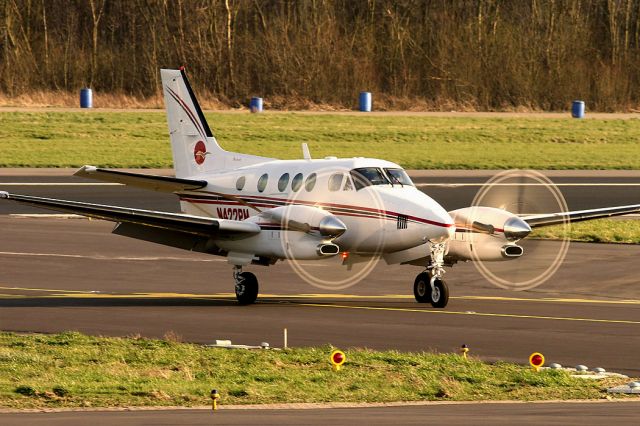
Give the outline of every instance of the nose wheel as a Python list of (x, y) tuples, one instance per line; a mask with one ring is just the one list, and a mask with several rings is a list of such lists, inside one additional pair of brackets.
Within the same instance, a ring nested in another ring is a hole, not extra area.
[(441, 278), (437, 277), (433, 280), (433, 286), (431, 283), (432, 279), (429, 273), (423, 272), (417, 276), (414, 282), (414, 296), (418, 303), (430, 303), (435, 308), (444, 308), (448, 304), (449, 292), (447, 285)]
[(247, 305), (255, 303), (259, 290), (258, 280), (254, 274), (249, 272), (241, 272), (240, 268), (234, 269), (235, 291), (237, 301), (242, 305)]

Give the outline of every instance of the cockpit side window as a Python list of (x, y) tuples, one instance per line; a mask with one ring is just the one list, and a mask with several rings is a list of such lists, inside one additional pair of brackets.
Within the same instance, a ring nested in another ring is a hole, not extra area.
[(328, 186), (329, 191), (339, 191), (341, 188), (344, 175), (341, 173), (336, 173), (332, 175), (331, 175), (329, 179)]
[(353, 190), (353, 186), (351, 178), (349, 175), (346, 175), (345, 178), (345, 182), (343, 187), (343, 191), (349, 191)]
[(385, 175), (380, 168), (372, 167), (368, 167), (362, 168), (353, 169), (350, 173), (354, 181), (355, 186), (357, 191), (367, 186), (374, 185), (381, 185), (390, 184), (389, 180)]
[(386, 168), (384, 169), (392, 184), (396, 184), (414, 186), (414, 185), (407, 173), (403, 169), (397, 168)]

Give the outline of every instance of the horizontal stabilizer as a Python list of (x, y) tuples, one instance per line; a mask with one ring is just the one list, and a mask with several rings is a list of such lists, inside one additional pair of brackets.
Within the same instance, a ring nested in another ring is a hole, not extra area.
[(73, 175), (107, 182), (118, 183), (155, 191), (172, 193), (181, 191), (198, 189), (207, 186), (207, 181), (152, 175), (148, 175), (136, 173), (98, 168), (93, 166), (84, 166)]

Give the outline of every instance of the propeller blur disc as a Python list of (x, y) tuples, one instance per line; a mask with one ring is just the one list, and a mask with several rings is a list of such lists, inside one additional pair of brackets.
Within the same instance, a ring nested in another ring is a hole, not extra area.
[[(339, 190), (335, 191), (335, 197), (330, 203), (320, 202), (316, 203), (304, 201), (304, 204), (320, 208), (333, 214), (341, 221), (346, 224), (347, 230), (345, 234), (333, 239), (324, 240), (336, 244), (340, 247), (340, 254), (317, 260), (302, 260), (294, 258), (296, 241), (293, 241), (294, 236), (288, 232), (283, 232), (282, 243), (284, 251), (288, 254), (287, 262), (298, 276), (310, 285), (325, 290), (339, 290), (351, 287), (365, 279), (373, 270), (380, 259), (380, 255), (362, 257), (355, 253), (345, 253), (340, 245), (341, 238), (349, 238), (349, 228), (354, 220), (362, 220), (362, 213), (350, 207), (349, 194), (355, 193), (355, 188), (344, 190), (345, 180), (343, 179)], [(341, 173), (349, 180), (349, 169), (338, 170), (333, 167), (325, 170), (316, 171), (316, 190), (326, 191), (330, 179), (337, 173)], [(369, 210), (383, 212), (383, 204), (377, 192), (364, 189), (359, 194), (370, 193), (370, 198), (366, 204)], [(383, 243), (384, 232), (368, 236), (368, 244), (381, 248)], [(302, 187), (299, 191), (293, 192), (290, 198), (290, 203), (297, 203), (308, 198), (301, 197), (314, 191), (308, 192)], [(369, 214), (367, 219), (376, 225), (376, 229), (383, 229), (384, 215)], [(323, 241), (319, 236), (318, 243)]]
[[(522, 256), (511, 260), (497, 261), (484, 261), (478, 258), (475, 251), (471, 251), (475, 266), (483, 277), (497, 287), (513, 290), (526, 290), (535, 288), (551, 278), (563, 262), (569, 247), (568, 233), (569, 223), (568, 218), (560, 227), (560, 241), (544, 241), (528, 239), (519, 240), (516, 244), (524, 249)], [(475, 196), (472, 205), (500, 208), (520, 216), (568, 211), (566, 201), (557, 186), (548, 178), (539, 172), (530, 170), (508, 170), (495, 175), (484, 184)], [(471, 234), (471, 244), (481, 244), (486, 235), (478, 234)]]

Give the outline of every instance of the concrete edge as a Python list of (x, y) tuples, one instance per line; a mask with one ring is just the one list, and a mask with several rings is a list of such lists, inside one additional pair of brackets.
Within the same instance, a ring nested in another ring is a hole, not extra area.
[[(553, 400), (539, 400), (531, 401), (509, 400), (467, 401), (405, 401), (370, 403), (333, 402), (329, 403), (293, 403), (271, 404), (219, 405), (219, 410), (300, 410), (323, 409), (404, 407), (421, 406), (497, 404), (568, 404), (591, 403), (615, 403), (640, 402), (640, 398), (628, 397), (619, 399), (608, 396), (601, 399)], [(18, 409), (0, 408), (0, 414), (39, 413), (78, 412), (114, 412), (137, 411), (206, 410), (212, 410), (211, 406), (194, 406), (190, 407), (178, 406), (130, 406), (128, 407), (74, 407)]]
[[(640, 177), (640, 170), (538, 170), (544, 175), (551, 178), (556, 177), (619, 177), (636, 178)], [(451, 177), (463, 178), (467, 177), (478, 177), (489, 178), (505, 170), (462, 170), (458, 169), (454, 170), (449, 170), (435, 169), (433, 170), (406, 170), (412, 178), (427, 178), (432, 177), (436, 178)], [(75, 168), (0, 168), (0, 176), (71, 176), (79, 169)], [(130, 172), (164, 176), (174, 176), (174, 169), (115, 169)]]
[[(0, 168), (0, 176), (21, 176), (19, 177), (27, 176), (31, 177), (36, 176), (46, 176), (50, 177), (55, 176), (60, 177), (71, 176), (80, 168), (34, 168), (26, 167), (24, 168), (16, 167), (10, 168)], [(153, 175), (170, 176), (174, 175), (174, 169), (122, 169), (114, 168), (117, 170), (139, 173), (143, 173)]]
[[(570, 110), (548, 111), (458, 111), (454, 110), (444, 111), (381, 110), (375, 110), (364, 113), (356, 109), (342, 108), (329, 108), (316, 110), (276, 109), (264, 109), (261, 114), (273, 115), (288, 114), (313, 115), (343, 115), (366, 116), (406, 116), (410, 117), (469, 118), (539, 118), (574, 120)], [(104, 107), (81, 108), (74, 106), (25, 106), (4, 104), (0, 106), (0, 113), (7, 112), (50, 112), (59, 113), (70, 112), (91, 114), (96, 113), (165, 113), (165, 106), (132, 108)], [(611, 119), (640, 119), (640, 111), (632, 110), (627, 112), (603, 112), (589, 111), (584, 115), (583, 120), (596, 119), (606, 120)], [(203, 112), (214, 114), (251, 114), (249, 108), (243, 106), (239, 108), (205, 108)]]

